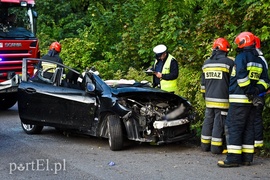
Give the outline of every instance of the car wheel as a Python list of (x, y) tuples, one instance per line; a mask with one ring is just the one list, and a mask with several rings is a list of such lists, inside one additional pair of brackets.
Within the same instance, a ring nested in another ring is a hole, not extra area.
[(121, 123), (120, 118), (116, 115), (110, 115), (107, 117), (107, 121), (108, 135), (110, 149), (113, 151), (121, 150), (123, 147), (123, 135)]
[(43, 127), (44, 126), (33, 125), (29, 124), (25, 124), (21, 122), (21, 125), (24, 131), (28, 134), (38, 134), (42, 131)]

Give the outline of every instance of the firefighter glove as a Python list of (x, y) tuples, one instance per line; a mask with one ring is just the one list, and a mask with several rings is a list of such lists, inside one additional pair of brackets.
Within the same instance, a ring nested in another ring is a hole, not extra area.
[(264, 101), (263, 97), (257, 96), (255, 96), (252, 101), (253, 105), (256, 106), (264, 106)]
[(247, 97), (249, 101), (253, 101), (254, 95), (252, 94), (246, 94)]

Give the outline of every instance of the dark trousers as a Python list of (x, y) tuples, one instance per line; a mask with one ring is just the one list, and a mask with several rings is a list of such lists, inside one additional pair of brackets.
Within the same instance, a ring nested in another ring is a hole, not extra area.
[(253, 162), (254, 144), (254, 121), (256, 109), (256, 107), (252, 106), (241, 106), (233, 104), (230, 104), (230, 106), (227, 117), (225, 123), (225, 129), (227, 144), (227, 148), (228, 152), (226, 160), (231, 163)]
[(224, 128), (224, 125), (227, 113), (227, 109), (225, 110), (217, 108), (206, 108), (205, 113), (205, 117), (202, 128), (201, 137), (201, 147), (203, 151), (207, 151), (211, 150), (211, 152), (215, 154), (219, 154), (222, 153), (223, 149)]
[(260, 105), (256, 107), (256, 116), (254, 120), (254, 131), (255, 139), (254, 146), (257, 147), (262, 147), (263, 145), (263, 123), (262, 114), (264, 106), (262, 105)]

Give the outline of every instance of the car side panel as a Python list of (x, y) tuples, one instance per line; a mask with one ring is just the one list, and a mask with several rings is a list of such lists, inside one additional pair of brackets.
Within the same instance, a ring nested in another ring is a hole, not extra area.
[(90, 128), (93, 120), (96, 109), (96, 98), (87, 94), (82, 90), (44, 84), (33, 82), (22, 82), (19, 87), (19, 97), (18, 106), (19, 104), (20, 117), (24, 119), (30, 120), (37, 123), (41, 123), (45, 125), (50, 125), (58, 127), (86, 128)]

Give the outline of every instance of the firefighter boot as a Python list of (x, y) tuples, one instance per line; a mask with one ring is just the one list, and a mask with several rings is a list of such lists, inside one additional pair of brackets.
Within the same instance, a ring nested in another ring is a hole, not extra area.
[(211, 146), (210, 143), (201, 143), (201, 147), (202, 151), (206, 151), (204, 152), (210, 151)]
[(218, 161), (217, 165), (220, 167), (224, 168), (235, 167), (239, 167), (239, 164), (237, 163), (228, 162), (227, 160), (223, 161)]

